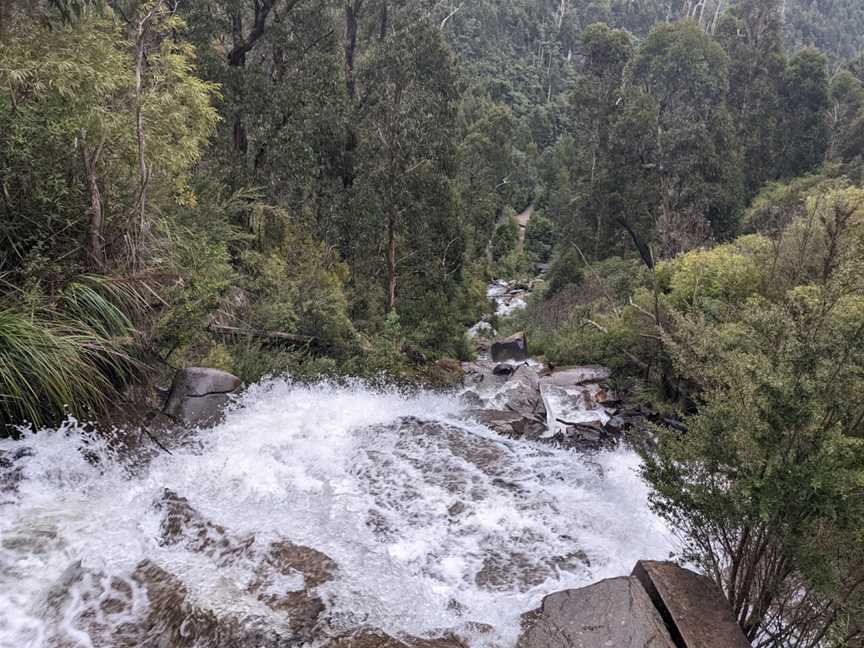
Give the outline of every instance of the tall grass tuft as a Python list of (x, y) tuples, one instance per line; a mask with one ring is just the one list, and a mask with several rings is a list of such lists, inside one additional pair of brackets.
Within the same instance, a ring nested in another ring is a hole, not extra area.
[(133, 355), (134, 326), (126, 311), (132, 295), (103, 281), (86, 277), (70, 284), (54, 302), (24, 308), (20, 302), (0, 303), (0, 436), (8, 426), (28, 422), (38, 427), (52, 424), (70, 414), (83, 419), (100, 416), (117, 397), (120, 389), (134, 376), (139, 366)]

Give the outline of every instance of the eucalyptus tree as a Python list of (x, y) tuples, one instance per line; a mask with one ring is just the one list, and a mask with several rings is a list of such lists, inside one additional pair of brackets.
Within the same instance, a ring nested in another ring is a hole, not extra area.
[(756, 193), (766, 180), (776, 178), (780, 139), (777, 135), (783, 126), (782, 86), (786, 65), (782, 31), (783, 21), (781, 0), (741, 0), (723, 16), (716, 30), (716, 37), (724, 48), (730, 60), (728, 104), (737, 124), (737, 135), (742, 148), (746, 188), (751, 196)]
[(787, 177), (793, 177), (812, 171), (824, 162), (829, 143), (829, 134), (826, 116), (830, 106), (827, 60), (824, 54), (812, 48), (805, 48), (797, 53), (789, 60), (784, 77), (781, 95), (784, 107), (781, 136), (782, 146), (780, 156), (781, 174)]
[[(454, 167), (453, 139), (458, 95), (454, 65), (448, 48), (435, 28), (421, 21), (396, 31), (377, 41), (365, 57), (359, 83), (365, 102), (358, 126), (361, 147), (358, 151), (357, 190), (362, 202), (354, 204), (355, 212), (362, 211), (381, 232), (385, 250), (386, 302), (388, 312), (396, 308), (400, 266), (410, 261), (422, 261), (431, 276), (448, 277), (461, 263), (461, 234), (456, 223), (450, 180)], [(412, 258), (422, 250), (426, 251), (419, 260)]]
[[(582, 187), (577, 190), (573, 213), (573, 238), (593, 241), (593, 254), (600, 255), (619, 248), (622, 234), (628, 238), (647, 267), (655, 266), (655, 254), (670, 255), (704, 242), (713, 235), (726, 236), (734, 232), (741, 199), (739, 151), (731, 117), (726, 107), (728, 59), (721, 47), (692, 20), (658, 25), (635, 51), (625, 33), (595, 25), (585, 32), (586, 72), (577, 82), (572, 98), (577, 122), (584, 124), (573, 133), (585, 157), (573, 176), (584, 178)], [(661, 244), (658, 250), (651, 249), (655, 240)]]

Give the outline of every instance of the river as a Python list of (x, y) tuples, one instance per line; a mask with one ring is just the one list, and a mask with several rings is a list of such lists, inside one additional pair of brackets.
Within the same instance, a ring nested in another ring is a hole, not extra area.
[[(333, 636), (356, 627), (376, 627), (391, 635), (436, 636), (453, 630), (471, 646), (515, 646), (521, 614), (538, 606), (545, 594), (628, 573), (637, 559), (667, 557), (672, 546), (670, 534), (648, 508), (646, 486), (638, 479), (638, 456), (624, 449), (587, 456), (541, 444), (505, 439), (462, 415), (466, 405), (456, 395), (330, 383), (303, 385), (282, 378), (250, 387), (218, 427), (198, 433), (179, 446), (139, 461), (89, 435), (75, 421), (16, 440), (0, 440), (0, 647), (13, 648), (116, 646), (223, 646), (231, 643), (196, 633), (199, 626), (183, 620), (166, 641), (170, 621), (153, 623), (154, 605), (186, 606), (277, 639), (235, 645), (324, 645)], [(314, 550), (334, 565), (325, 583), (290, 560), (291, 569), (280, 567), (271, 556), (285, 541)], [(309, 600), (299, 593), (313, 585), (322, 605), (311, 633), (298, 633), (290, 617), (297, 611), (280, 600)], [(160, 598), (141, 568), (147, 564), (183, 596)]]

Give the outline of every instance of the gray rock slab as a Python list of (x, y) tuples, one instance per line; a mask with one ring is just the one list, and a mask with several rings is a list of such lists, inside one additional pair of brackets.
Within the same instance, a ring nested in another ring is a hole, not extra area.
[(584, 588), (564, 591), (547, 596), (539, 609), (523, 616), (523, 631), (518, 643), (518, 648), (676, 648), (661, 618), (643, 587), (635, 577), (622, 577), (602, 581)]
[(705, 577), (670, 562), (638, 561), (632, 575), (639, 580), (670, 627), (679, 645), (689, 648), (749, 648), (750, 644), (736, 622), (726, 600), (715, 584)]

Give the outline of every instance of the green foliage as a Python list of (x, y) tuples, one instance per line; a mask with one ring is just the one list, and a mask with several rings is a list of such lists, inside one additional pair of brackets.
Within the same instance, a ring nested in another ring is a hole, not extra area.
[(129, 317), (111, 297), (123, 296), (125, 290), (86, 277), (69, 285), (56, 303), (47, 302), (42, 296), (28, 296), (28, 306), (5, 304), (0, 309), (0, 415), (0, 424), (3, 428), (26, 420), (36, 426), (56, 424), (68, 414), (81, 418), (96, 417), (104, 414), (123, 386), (137, 375), (140, 366), (131, 353), (134, 329)]
[(701, 387), (699, 413), (689, 418), (687, 434), (662, 430), (656, 452), (646, 454), (645, 477), (654, 488), (653, 505), (685, 537), (685, 557), (697, 563), (721, 585), (748, 637), (790, 635), (781, 645), (805, 645), (826, 628), (842, 622), (842, 614), (860, 615), (862, 599), (855, 591), (854, 574), (862, 565), (855, 538), (864, 530), (864, 502), (859, 495), (864, 468), (864, 446), (860, 439), (862, 402), (854, 394), (861, 393), (861, 333), (864, 329), (864, 300), (860, 294), (838, 298), (830, 287), (801, 287), (774, 304), (754, 297), (731, 318), (714, 324), (698, 319), (683, 320), (670, 342), (677, 368)]
[(824, 117), (829, 107), (829, 93), (826, 56), (816, 49), (804, 49), (799, 52), (789, 61), (783, 86), (783, 94), (786, 110), (783, 135), (785, 163), (780, 170), (786, 176), (797, 176), (812, 171), (823, 162), (828, 145), (829, 133)]
[[(94, 15), (84, 21), (50, 30), (32, 23), (18, 24), (0, 50), (0, 83), (9, 90), (0, 99), (0, 174), (4, 179), (4, 200), (0, 201), (0, 238), (5, 252), (0, 258), (0, 270), (24, 274), (20, 281), (27, 281), (31, 259), (40, 257), (57, 258), (73, 249), (80, 268), (86, 267), (86, 259), (77, 249), (84, 236), (85, 186), (80, 160), (83, 152), (88, 153), (103, 145), (102, 165), (112, 165), (118, 174), (128, 173), (132, 127), (131, 115), (123, 112), (124, 95), (132, 81), (133, 62), (120, 28), (109, 20)], [(47, 273), (38, 271), (44, 280)]]
[(584, 261), (576, 248), (571, 246), (566, 248), (558, 253), (554, 258), (548, 273), (547, 282), (547, 294), (551, 296), (559, 292), (570, 285), (577, 285), (581, 283), (584, 277), (583, 269), (584, 267)]
[(544, 216), (543, 212), (536, 212), (532, 216), (526, 229), (524, 246), (527, 253), (539, 262), (544, 263), (548, 261), (557, 238), (557, 233), (556, 228), (553, 222)]
[(751, 296), (757, 293), (762, 285), (762, 275), (769, 245), (768, 241), (755, 236), (705, 250), (692, 251), (670, 262), (668, 268), (658, 268), (658, 275), (668, 275), (668, 296), (672, 306), (683, 313), (692, 310), (711, 311), (713, 305), (733, 306), (743, 302)]
[(491, 256), (494, 261), (499, 261), (506, 256), (516, 250), (518, 244), (519, 228), (515, 218), (515, 215), (511, 209), (503, 215), (493, 236), (491, 244)]
[(505, 207), (512, 203), (515, 188), (512, 177), (515, 171), (513, 140), (515, 124), (511, 111), (503, 105), (493, 103), (481, 95), (470, 92), (463, 101), (459, 118), (461, 134), (458, 150), (460, 206), (472, 245), (470, 249), (475, 254), (482, 254), (491, 234), (495, 229), (496, 219)]

